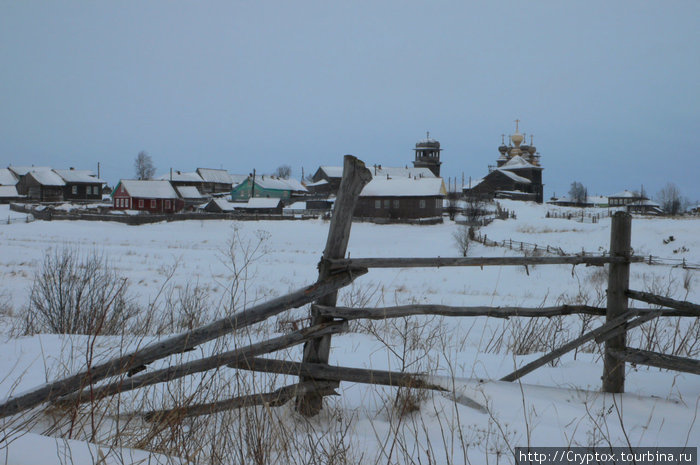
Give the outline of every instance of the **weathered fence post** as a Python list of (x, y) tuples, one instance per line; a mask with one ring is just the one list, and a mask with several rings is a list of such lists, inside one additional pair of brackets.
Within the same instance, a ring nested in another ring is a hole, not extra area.
[[(609, 322), (628, 311), (628, 299), (625, 293), (629, 287), (629, 276), (630, 264), (626, 263), (610, 263), (607, 296), (607, 305), (606, 322)], [(611, 338), (605, 342), (604, 366), (602, 390), (609, 393), (624, 393), (625, 369), (625, 362), (614, 357), (613, 351), (624, 351), (626, 347), (626, 332)], [(616, 212), (612, 218), (611, 223), (610, 256), (630, 258), (631, 246), (631, 215), (625, 212)]]
[[(349, 240), (353, 213), (359, 195), (363, 188), (372, 178), (372, 174), (365, 166), (363, 162), (351, 155), (345, 155), (344, 160), (343, 174), (331, 219), (327, 241), (319, 268), (319, 279), (324, 279), (331, 274), (330, 266), (327, 260), (331, 259), (344, 258)], [(329, 335), (307, 341), (304, 347), (303, 363), (328, 363), (331, 337)], [(323, 394), (318, 392), (308, 392), (296, 397), (296, 410), (306, 416), (316, 415), (322, 408)], [(337, 291), (318, 299), (317, 304), (331, 307), (336, 305), (337, 297)], [(311, 326), (332, 320), (332, 317), (325, 317), (312, 310)], [(313, 381), (313, 378), (301, 375), (300, 382)]]

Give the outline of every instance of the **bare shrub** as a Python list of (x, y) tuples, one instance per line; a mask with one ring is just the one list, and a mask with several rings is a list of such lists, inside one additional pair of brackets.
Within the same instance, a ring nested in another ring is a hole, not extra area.
[(128, 329), (128, 324), (137, 313), (137, 309), (128, 293), (128, 284), (126, 278), (121, 277), (109, 264), (104, 256), (94, 251), (85, 255), (74, 248), (64, 247), (47, 252), (41, 270), (36, 273), (30, 295), (30, 302), (26, 312), (23, 324), (24, 335), (42, 332), (65, 334), (99, 334), (108, 335), (119, 334)]
[(471, 240), (470, 232), (470, 228), (466, 225), (461, 225), (457, 230), (453, 232), (452, 236), (455, 244), (459, 252), (464, 257), (466, 257), (468, 252), (470, 240)]

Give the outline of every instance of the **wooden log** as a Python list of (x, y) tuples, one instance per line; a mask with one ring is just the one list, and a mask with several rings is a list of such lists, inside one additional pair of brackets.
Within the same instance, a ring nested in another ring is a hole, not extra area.
[(535, 308), (513, 307), (493, 307), (483, 306), (461, 307), (438, 305), (410, 305), (390, 307), (370, 308), (332, 307), (317, 305), (315, 304), (311, 307), (321, 315), (349, 320), (362, 319), (380, 320), (390, 318), (397, 318), (418, 315), (436, 315), (454, 317), (472, 317), (483, 316), (500, 318), (521, 317), (549, 317), (576, 314), (583, 314), (599, 316), (605, 315), (607, 309), (582, 305), (567, 305)]
[(449, 390), (437, 384), (431, 383), (425, 375), (378, 370), (332, 366), (320, 363), (304, 363), (271, 359), (257, 357), (228, 365), (231, 367), (253, 371), (302, 376), (307, 376), (315, 379), (354, 382), (359, 383), (435, 390), (445, 392)]
[(282, 387), (272, 392), (239, 396), (226, 400), (208, 403), (192, 405), (187, 405), (166, 410), (148, 412), (143, 415), (146, 421), (157, 422), (177, 422), (184, 418), (196, 416), (215, 414), (219, 412), (258, 405), (267, 405), (271, 407), (282, 406), (297, 395), (317, 391), (325, 395), (334, 395), (340, 382), (334, 381), (313, 382), (299, 383)]
[(651, 304), (675, 309), (681, 311), (691, 312), (692, 316), (700, 316), (700, 305), (686, 301), (681, 301), (668, 298), (645, 292), (633, 290), (626, 290), (626, 296), (635, 300), (642, 301)]
[(670, 370), (690, 373), (700, 375), (700, 361), (693, 359), (682, 357), (663, 354), (639, 349), (626, 348), (622, 351), (613, 350), (612, 355), (621, 360), (627, 362), (651, 366)]
[[(628, 313), (628, 300), (625, 294), (629, 287), (629, 273), (630, 269), (629, 262), (624, 261), (620, 263), (611, 263), (609, 268), (607, 298), (607, 310), (606, 321), (615, 321), (619, 316)], [(624, 350), (626, 346), (626, 331), (609, 338), (605, 343), (604, 354), (604, 367), (602, 379), (602, 391), (610, 393), (624, 393), (625, 363), (612, 356), (612, 351)], [(611, 221), (610, 257), (626, 259), (631, 256), (631, 215), (625, 212), (616, 212)]]
[(127, 372), (132, 369), (183, 351), (263, 320), (288, 309), (298, 307), (309, 303), (328, 293), (333, 292), (349, 284), (357, 277), (365, 274), (367, 270), (353, 270), (353, 273), (341, 273), (332, 275), (311, 285), (286, 295), (252, 307), (225, 317), (207, 325), (149, 345), (143, 348), (87, 369), (74, 375), (52, 382), (23, 394), (5, 400), (0, 406), (0, 418), (15, 414), (74, 392), (105, 378)]
[[(643, 324), (646, 322), (663, 315), (660, 310), (647, 310), (636, 318), (624, 324), (610, 330), (600, 335), (595, 338), (596, 342), (600, 344), (615, 336), (625, 334), (630, 330)], [(639, 311), (636, 308), (635, 311)]]
[[(380, 320), (391, 318), (398, 318), (419, 315), (435, 315), (453, 317), (477, 317), (481, 316), (501, 318), (520, 317), (549, 317), (577, 314), (583, 314), (595, 316), (605, 316), (608, 309), (604, 308), (581, 305), (568, 305), (530, 308), (522, 307), (500, 307), (478, 306), (464, 307), (427, 304), (372, 308), (344, 307), (332, 307), (313, 304), (312, 310), (324, 316), (349, 320), (363, 319)], [(649, 313), (659, 316), (697, 316), (694, 312), (681, 310), (647, 309), (638, 308), (634, 309), (641, 315)]]
[(346, 331), (348, 327), (347, 323), (331, 321), (300, 330), (295, 332), (257, 343), (218, 354), (136, 376), (86, 390), (59, 399), (57, 403), (64, 405), (95, 401), (114, 394), (119, 394), (150, 385), (171, 381), (186, 376), (214, 369), (232, 363), (256, 356), (273, 352), (299, 344), (312, 338)]
[[(319, 269), (319, 280), (324, 279), (333, 273), (328, 261), (332, 259), (344, 258), (350, 237), (353, 213), (360, 193), (364, 187), (372, 178), (371, 172), (367, 169), (362, 161), (350, 155), (345, 155), (344, 160), (343, 175), (334, 207), (326, 243)], [(328, 363), (331, 339), (330, 335), (310, 340), (304, 345), (303, 361), (310, 363)], [(306, 416), (316, 415), (322, 408), (323, 395), (319, 392), (308, 392), (296, 398), (296, 410)], [(326, 294), (316, 302), (321, 305), (334, 306), (337, 300), (337, 292)], [(331, 318), (316, 314), (312, 311), (310, 324), (315, 325), (329, 320)], [(301, 384), (315, 379), (303, 376), (299, 379)]]
[(500, 379), (503, 381), (514, 381), (542, 366), (571, 351), (589, 341), (623, 324), (629, 319), (636, 315), (636, 311), (629, 311), (608, 322), (603, 325), (565, 344), (551, 352), (529, 363), (506, 376)]
[(332, 270), (337, 270), (359, 268), (401, 268), (424, 267), (489, 266), (557, 265), (555, 264), (574, 265), (581, 264), (599, 266), (610, 263), (620, 263), (641, 262), (644, 258), (635, 256), (629, 257), (601, 256), (576, 256), (533, 257), (458, 257), (396, 258), (369, 258), (335, 259), (329, 260)]

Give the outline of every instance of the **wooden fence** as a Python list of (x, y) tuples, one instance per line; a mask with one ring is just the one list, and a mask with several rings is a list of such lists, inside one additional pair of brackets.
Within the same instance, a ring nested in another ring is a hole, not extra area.
[[(605, 315), (605, 323), (501, 378), (505, 381), (514, 381), (589, 341), (605, 344), (602, 391), (614, 393), (624, 392), (625, 363), (629, 362), (691, 373), (700, 374), (700, 361), (626, 347), (626, 332), (655, 318), (666, 316), (700, 317), (700, 305), (628, 289), (630, 264), (642, 262), (644, 258), (631, 255), (631, 216), (620, 211), (612, 218), (610, 252), (604, 256), (574, 255), (565, 256), (394, 258), (345, 258), (352, 221), (352, 212), (360, 192), (372, 175), (360, 160), (348, 155), (344, 160), (344, 170), (317, 281), (311, 285), (289, 294), (232, 314), (204, 326), (152, 344), (103, 363), (87, 367), (81, 372), (10, 398), (0, 405), (0, 419), (42, 405), (90, 402), (109, 396), (225, 366), (239, 369), (299, 376), (299, 382), (270, 392), (237, 397), (167, 410), (141, 413), (148, 420), (171, 420), (187, 416), (207, 414), (254, 404), (280, 405), (296, 397), (296, 410), (307, 416), (316, 415), (322, 407), (323, 397), (334, 393), (341, 381), (447, 391), (447, 387), (435, 384), (422, 374), (375, 370), (328, 365), (332, 335), (347, 331), (349, 319), (382, 319), (419, 315), (443, 315), (453, 317), (545, 317), (576, 314)], [(608, 296), (606, 308), (567, 305), (539, 308), (507, 307), (460, 307), (437, 305), (413, 305), (378, 308), (349, 308), (337, 306), (337, 291), (374, 268), (505, 266), (554, 265), (609, 265)], [(262, 321), (287, 310), (312, 303), (308, 327), (241, 348), (158, 370), (148, 371), (146, 365)], [(304, 342), (303, 360), (298, 362), (258, 357)], [(664, 308), (628, 308), (628, 298)], [(472, 400), (474, 408), (482, 408)]]

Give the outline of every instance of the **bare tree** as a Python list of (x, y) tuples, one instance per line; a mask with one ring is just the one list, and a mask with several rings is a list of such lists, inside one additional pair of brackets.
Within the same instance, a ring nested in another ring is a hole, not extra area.
[(582, 183), (574, 181), (571, 185), (569, 192), (569, 196), (570, 200), (576, 204), (581, 205), (587, 203), (587, 190)]
[(273, 175), (280, 178), (284, 179), (288, 179), (291, 176), (292, 172), (292, 168), (288, 165), (280, 165), (275, 171)]
[(663, 212), (669, 215), (675, 215), (681, 212), (683, 203), (679, 188), (673, 183), (668, 182), (665, 186), (657, 195), (657, 200), (660, 204)]
[(149, 180), (153, 178), (156, 169), (153, 163), (152, 159), (145, 151), (141, 151), (136, 158), (134, 164), (135, 171), (137, 179), (142, 180)]

